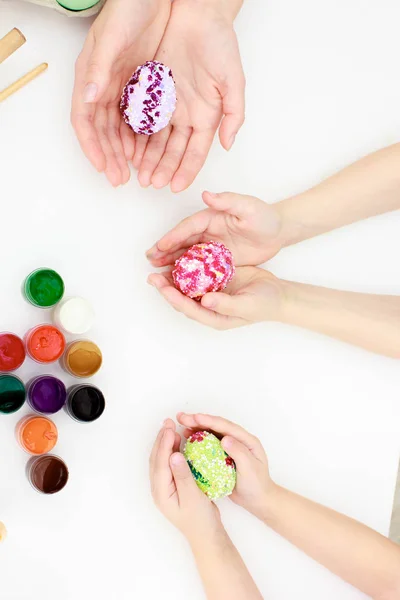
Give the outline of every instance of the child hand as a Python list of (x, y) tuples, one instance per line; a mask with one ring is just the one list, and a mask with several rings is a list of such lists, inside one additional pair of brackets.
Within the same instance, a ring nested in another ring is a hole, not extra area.
[(148, 252), (147, 256), (153, 266), (158, 267), (172, 265), (177, 258), (191, 246), (198, 243), (211, 241), (218, 241), (223, 243), (232, 251), (236, 266), (259, 265), (272, 258), (281, 249), (283, 242), (281, 234), (282, 226), (280, 215), (273, 205), (269, 205), (258, 198), (231, 193), (213, 194), (209, 192), (204, 192), (202, 197), (204, 202), (209, 208), (199, 212), (185, 219), (156, 243)]
[(191, 319), (218, 330), (225, 330), (268, 320), (280, 320), (284, 302), (283, 283), (268, 272), (256, 267), (241, 267), (236, 269), (235, 277), (224, 292), (210, 293), (203, 296), (200, 303), (184, 295), (174, 287), (171, 271), (160, 274), (151, 274), (148, 279), (148, 283), (154, 286), (171, 306)]
[(276, 493), (277, 487), (270, 477), (267, 456), (260, 441), (241, 427), (223, 418), (209, 415), (178, 413), (177, 419), (180, 424), (185, 427), (184, 436), (189, 437), (194, 431), (201, 430), (211, 431), (220, 437), (223, 448), (235, 461), (237, 472), (237, 483), (234, 491), (230, 497), (232, 501), (241, 506), (259, 518), (264, 519), (269, 506), (272, 502), (272, 498)]
[(168, 419), (159, 433), (155, 442), (150, 459), (150, 476), (152, 493), (155, 504), (166, 518), (181, 531), (190, 543), (195, 542), (198, 537), (215, 533), (223, 530), (218, 509), (197, 486), (184, 456), (179, 452), (180, 442), (180, 436), (176, 433), (174, 421)]

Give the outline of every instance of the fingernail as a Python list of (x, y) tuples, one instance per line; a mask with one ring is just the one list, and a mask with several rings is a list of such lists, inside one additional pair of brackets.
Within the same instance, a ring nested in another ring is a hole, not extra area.
[(221, 443), (224, 448), (229, 449), (231, 446), (232, 448), (232, 439), (228, 437), (224, 437)]
[(178, 453), (172, 454), (171, 461), (174, 466), (178, 466), (183, 464), (185, 460), (182, 454)]
[(235, 141), (236, 135), (232, 135), (229, 140), (228, 143), (227, 148), (228, 152), (232, 147)]
[(97, 85), (94, 83), (88, 83), (85, 88), (84, 91), (83, 95), (83, 99), (85, 103), (90, 103), (94, 102), (95, 99), (97, 94)]
[(203, 297), (202, 302), (201, 302), (204, 307), (211, 309), (215, 307), (216, 305), (216, 301), (212, 298)]
[(210, 196), (214, 198), (217, 197), (218, 194), (217, 194), (213, 192), (207, 191), (207, 192)]

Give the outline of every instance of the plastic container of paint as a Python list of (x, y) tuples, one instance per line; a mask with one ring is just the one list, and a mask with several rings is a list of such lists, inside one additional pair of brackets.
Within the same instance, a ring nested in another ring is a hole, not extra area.
[(69, 344), (66, 349), (63, 356), (62, 363), (63, 368), (71, 375), (78, 378), (87, 378), (91, 377), (97, 373), (101, 367), (102, 363), (102, 354), (98, 346), (94, 343), (88, 340), (78, 340)]
[(36, 456), (40, 456), (49, 452), (55, 447), (58, 439), (58, 431), (56, 425), (49, 419), (45, 417), (39, 416), (28, 415), (19, 422), (16, 427), (16, 438), (22, 449), (29, 454)]
[(29, 356), (35, 361), (42, 364), (49, 364), (60, 359), (65, 350), (66, 344), (65, 338), (62, 332), (57, 328), (50, 324), (43, 324), (29, 330), (25, 337), (26, 350)]
[(95, 386), (88, 384), (84, 384), (80, 385), (75, 385), (68, 389), (67, 396), (67, 401), (64, 408), (71, 418), (81, 423), (90, 423), (96, 421), (103, 413), (105, 409), (105, 399), (103, 393)]
[(39, 308), (50, 308), (54, 306), (63, 298), (65, 287), (62, 277), (55, 271), (48, 268), (39, 268), (29, 274), (24, 283), (23, 288), (24, 295), (28, 302)]
[(63, 382), (59, 379), (51, 375), (43, 375), (34, 378), (29, 383), (27, 387), (27, 398), (29, 406), (36, 412), (43, 414), (54, 414), (61, 410), (65, 405), (67, 394), (66, 388)]
[(24, 405), (26, 397), (26, 391), (25, 386), (21, 379), (20, 379), (14, 375), (6, 374), (0, 374), (0, 414), (12, 414), (18, 411)]
[(22, 339), (13, 333), (5, 332), (0, 332), (0, 372), (10, 372), (19, 368), (25, 360), (26, 354), (24, 343)]
[(48, 454), (40, 457), (32, 458), (27, 465), (26, 472), (28, 479), (35, 490), (43, 494), (50, 495), (60, 492), (67, 484), (69, 477), (69, 472), (65, 463), (62, 459), (54, 455)]
[(99, 0), (56, 0), (59, 5), (68, 10), (75, 12), (79, 12), (93, 7), (101, 1)]
[(88, 332), (94, 323), (95, 315), (92, 305), (85, 299), (80, 297), (69, 297), (63, 299), (56, 307), (54, 311), (54, 322), (56, 326), (73, 335), (81, 335)]

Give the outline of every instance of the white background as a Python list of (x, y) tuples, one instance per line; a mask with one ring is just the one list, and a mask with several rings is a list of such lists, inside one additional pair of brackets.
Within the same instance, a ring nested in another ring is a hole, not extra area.
[[(134, 177), (125, 187), (114, 191), (83, 157), (68, 121), (74, 62), (90, 24), (12, 0), (0, 2), (0, 37), (15, 25), (25, 33), (29, 43), (0, 66), (0, 89), (44, 60), (50, 62), (48, 72), (0, 106), (0, 266), (0, 328), (23, 335), (28, 328), (49, 318), (47, 314), (25, 304), (20, 293), (21, 280), (34, 268), (46, 265), (57, 269), (65, 278), (68, 294), (81, 294), (94, 302), (98, 319), (91, 336), (104, 349), (104, 369), (92, 382), (102, 387), (108, 399), (107, 412), (99, 422), (84, 427), (62, 414), (55, 417), (61, 435), (56, 451), (70, 465), (70, 484), (56, 497), (44, 497), (32, 491), (23, 473), (27, 457), (14, 441), (14, 426), (21, 414), (0, 418), (0, 517), (7, 525), (10, 537), (0, 550), (0, 595), (3, 600), (107, 600), (204, 598), (186, 543), (152, 506), (147, 475), (148, 453), (162, 420), (180, 410), (218, 413), (238, 422), (262, 438), (269, 455), (272, 475), (279, 483), (352, 516), (387, 535), (400, 447), (400, 373), (398, 363), (303, 331), (272, 323), (224, 333), (204, 329), (171, 310), (145, 281), (150, 270), (143, 252), (172, 225), (201, 207), (200, 191), (225, 189), (257, 195), (271, 203), (302, 190), (363, 155), (398, 140), (400, 121), (400, 79), (398, 75), (398, 29), (400, 6), (397, 0), (247, 0), (237, 23), (247, 80), (247, 122), (229, 155), (215, 144), (204, 169), (190, 190), (176, 197), (168, 191), (141, 190)], [(352, 226), (281, 252), (269, 265), (275, 274), (288, 279), (365, 292), (400, 294), (400, 213), (393, 213)], [(266, 599), (347, 600), (363, 597), (228, 501), (220, 503), (224, 521)], [(27, 361), (20, 373), (24, 380), (45, 370)]]

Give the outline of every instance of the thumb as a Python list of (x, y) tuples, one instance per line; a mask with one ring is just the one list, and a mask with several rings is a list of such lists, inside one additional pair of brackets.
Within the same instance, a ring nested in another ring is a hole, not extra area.
[(219, 131), (219, 135), (221, 144), (225, 150), (230, 150), (235, 140), (237, 134), (244, 122), (245, 118), (245, 79), (241, 67), (233, 78), (227, 81), (225, 89), (222, 98), (224, 116)]
[(225, 212), (240, 219), (244, 219), (251, 216), (255, 212), (257, 203), (261, 202), (260, 200), (252, 196), (243, 195), (229, 192), (217, 193), (213, 193), (206, 191), (203, 194), (203, 200), (206, 205), (216, 210)]
[(179, 498), (184, 501), (192, 497), (193, 493), (198, 489), (195, 482), (187, 461), (181, 453), (177, 452), (177, 453), (172, 454), (170, 461), (173, 475), (177, 489)]
[(244, 294), (243, 295), (233, 296), (220, 292), (212, 292), (204, 295), (201, 300), (202, 306), (222, 315), (239, 318), (251, 321), (252, 303), (248, 296)]
[(112, 67), (119, 54), (120, 50), (119, 46), (115, 43), (115, 39), (103, 38), (99, 42), (95, 44), (93, 49), (87, 60), (86, 72), (84, 76), (83, 102), (88, 103), (92, 103), (96, 102), (102, 97), (110, 83), (112, 76)]
[(250, 463), (252, 457), (250, 452), (248, 448), (243, 444), (232, 437), (226, 435), (221, 441), (222, 446), (225, 451), (234, 461), (236, 465), (237, 471), (243, 473), (247, 471), (251, 468)]

